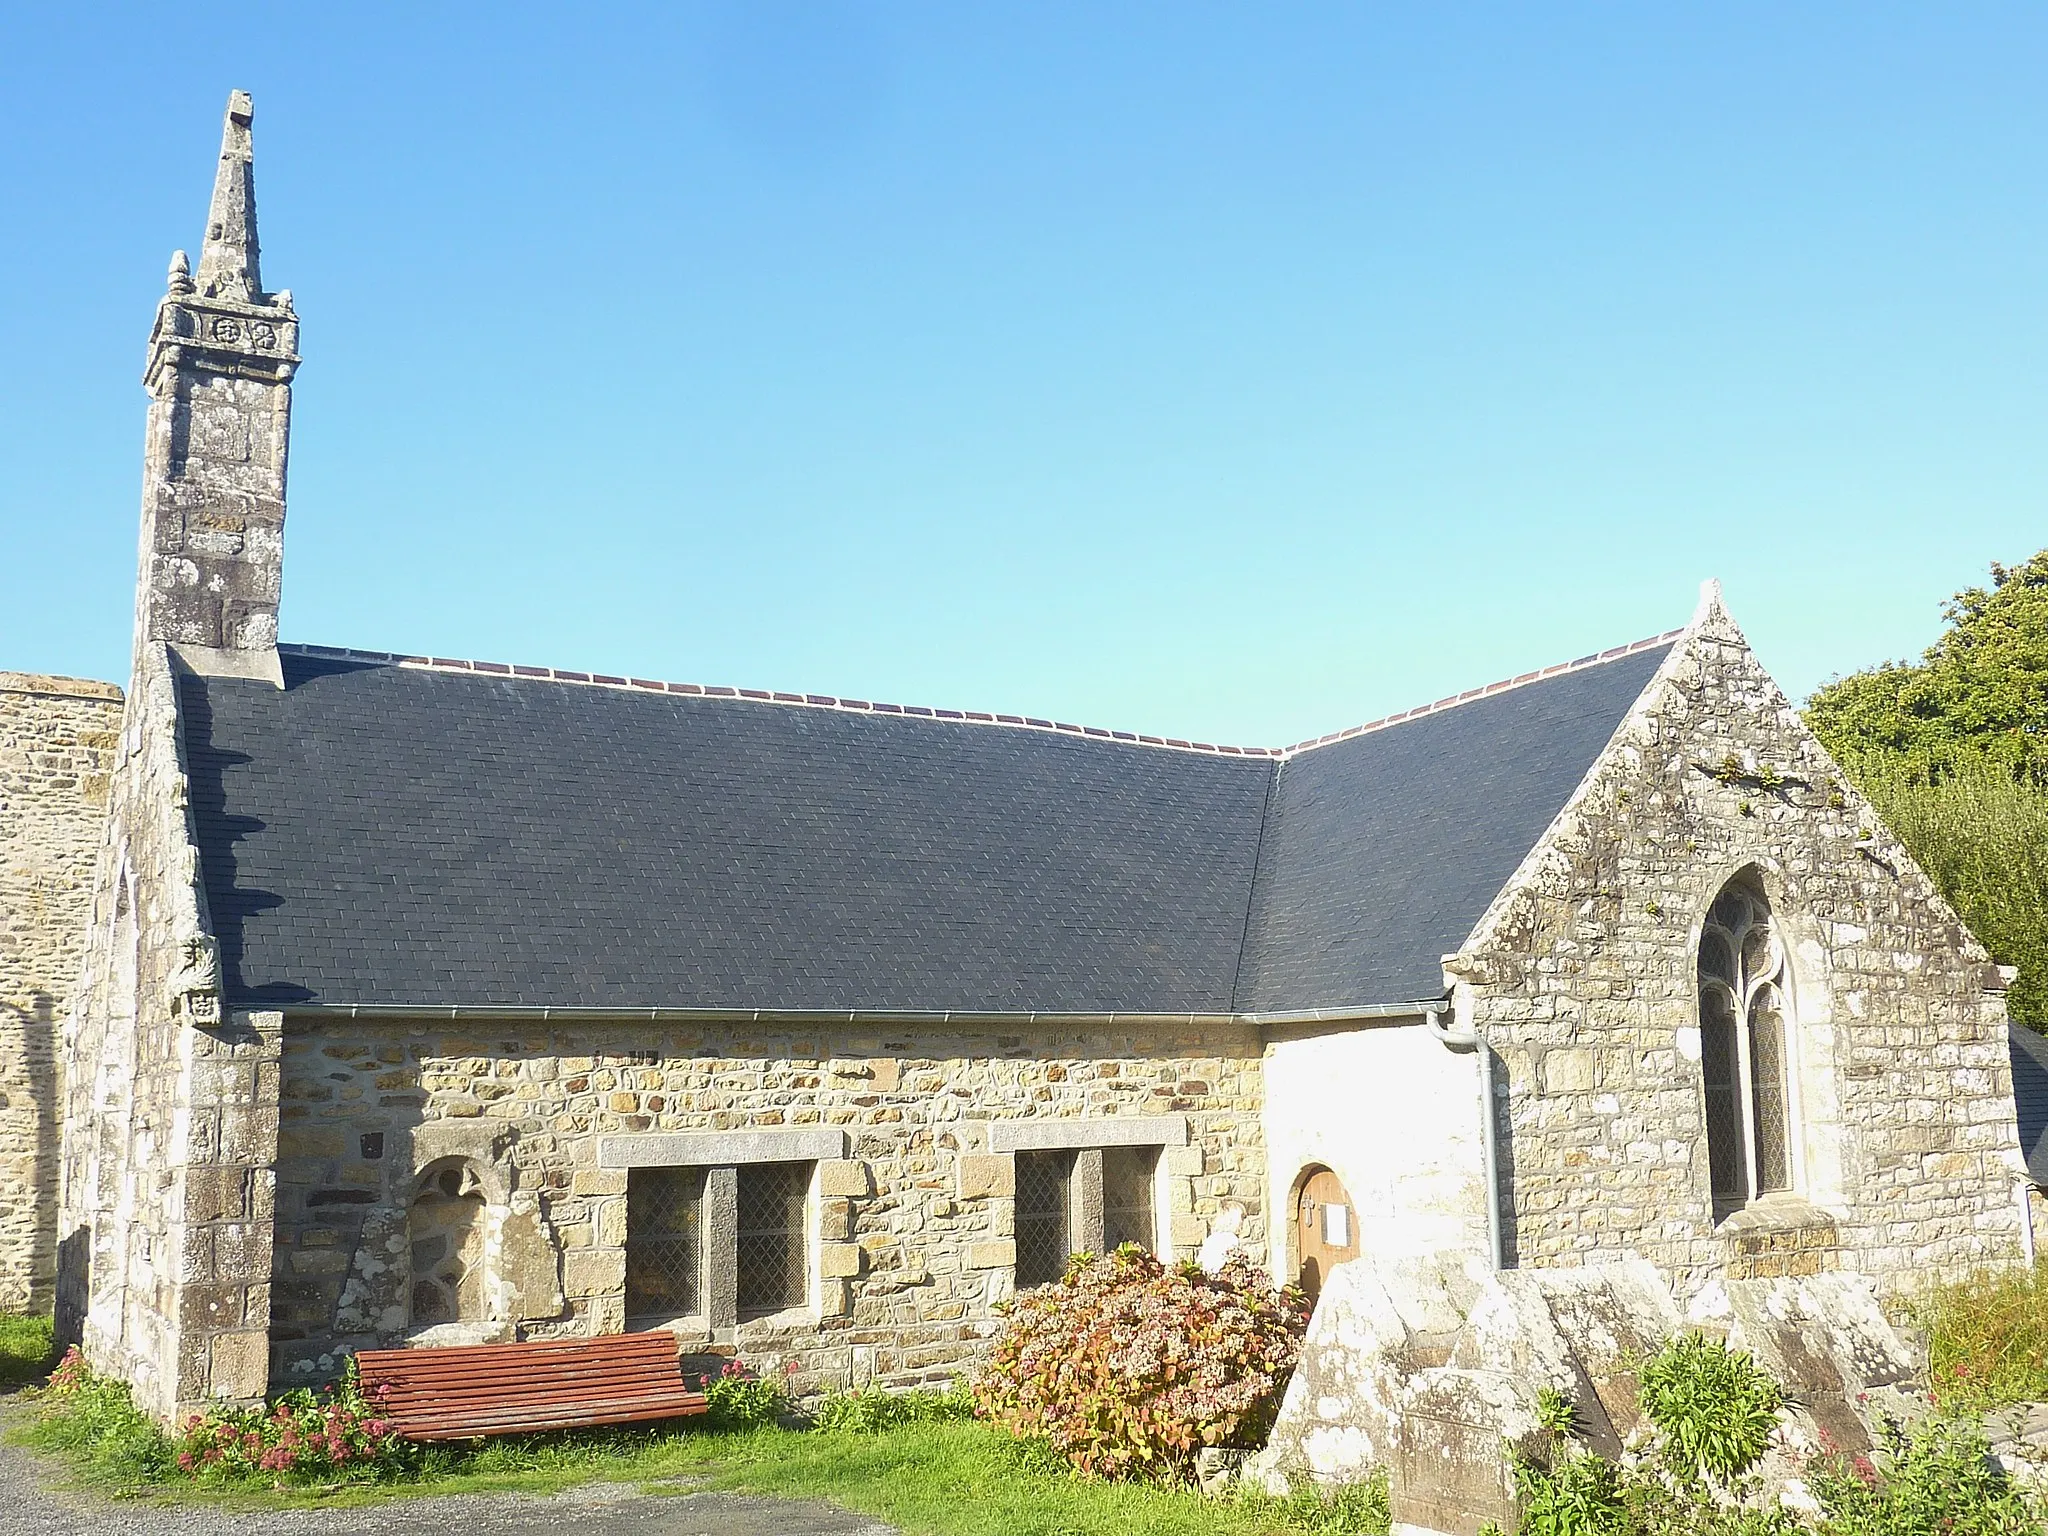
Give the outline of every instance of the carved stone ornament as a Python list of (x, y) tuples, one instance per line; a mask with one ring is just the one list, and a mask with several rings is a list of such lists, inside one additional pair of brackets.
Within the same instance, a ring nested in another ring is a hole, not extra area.
[(209, 935), (190, 935), (183, 941), (180, 966), (172, 981), (172, 990), (179, 1012), (193, 1025), (216, 1025), (222, 1020), (219, 990), (220, 976), (217, 945)]

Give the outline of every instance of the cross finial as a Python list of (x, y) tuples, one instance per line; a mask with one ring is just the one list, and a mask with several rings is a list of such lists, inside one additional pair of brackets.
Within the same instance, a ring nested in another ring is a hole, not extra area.
[(221, 152), (196, 282), (199, 295), (255, 303), (262, 301), (250, 131), (254, 108), (248, 92), (232, 91), (226, 111)]

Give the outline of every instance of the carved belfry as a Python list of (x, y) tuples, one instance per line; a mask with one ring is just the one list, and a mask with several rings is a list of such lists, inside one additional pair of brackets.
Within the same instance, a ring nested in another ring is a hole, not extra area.
[(213, 196), (196, 277), (182, 251), (173, 256), (167, 293), (158, 306), (144, 379), (150, 394), (135, 644), (168, 642), (184, 665), (201, 674), (258, 677), (282, 684), (276, 645), (285, 513), (291, 379), (297, 365), (298, 324), (288, 291), (267, 294), (261, 284), (250, 131), (253, 111), (250, 95), (236, 90), (229, 99)]

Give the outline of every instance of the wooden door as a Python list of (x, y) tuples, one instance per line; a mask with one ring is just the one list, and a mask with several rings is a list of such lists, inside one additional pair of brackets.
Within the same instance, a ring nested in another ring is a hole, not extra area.
[(1317, 1168), (1302, 1182), (1297, 1196), (1295, 1220), (1298, 1263), (1297, 1281), (1312, 1299), (1318, 1295), (1324, 1279), (1335, 1265), (1357, 1258), (1360, 1252), (1357, 1217), (1350, 1198), (1336, 1175), (1326, 1168)]

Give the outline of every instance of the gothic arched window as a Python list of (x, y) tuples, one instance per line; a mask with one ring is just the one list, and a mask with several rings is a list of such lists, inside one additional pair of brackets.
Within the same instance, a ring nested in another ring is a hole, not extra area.
[(1752, 877), (1744, 875), (1728, 883), (1712, 905), (1701, 937), (1698, 961), (1699, 1014), (1711, 1183), (1717, 1217), (1768, 1193), (1791, 1190), (1793, 1184), (1790, 1071), (1784, 952), (1765, 896)]

